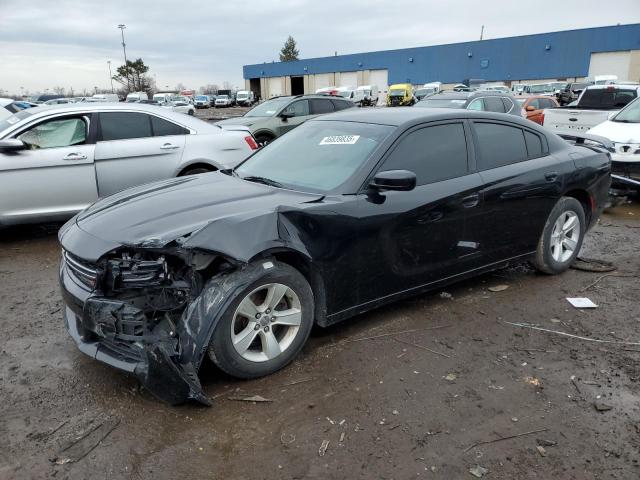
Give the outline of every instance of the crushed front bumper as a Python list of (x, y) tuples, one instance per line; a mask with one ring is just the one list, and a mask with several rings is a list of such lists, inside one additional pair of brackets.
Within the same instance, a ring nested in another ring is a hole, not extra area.
[(160, 399), (172, 405), (183, 403), (188, 400), (194, 400), (207, 405), (211, 405), (210, 401), (204, 394), (198, 379), (197, 370), (191, 362), (181, 363), (180, 358), (181, 347), (179, 337), (167, 328), (158, 326), (151, 335), (143, 338), (138, 336), (141, 319), (137, 308), (120, 301), (100, 297), (95, 291), (91, 291), (74, 276), (63, 259), (60, 266), (60, 284), (65, 305), (63, 314), (65, 326), (80, 351), (97, 360), (123, 371), (134, 374), (151, 393)]

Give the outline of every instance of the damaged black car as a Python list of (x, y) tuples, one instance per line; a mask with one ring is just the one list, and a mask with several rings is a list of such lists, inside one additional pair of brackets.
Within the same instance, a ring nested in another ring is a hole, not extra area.
[(565, 271), (577, 256), (587, 229), (593, 225), (605, 204), (610, 183), (610, 154), (595, 141), (570, 143), (532, 123), (512, 116), (474, 111), (400, 108), (369, 111), (345, 111), (309, 121), (256, 153), (233, 170), (183, 177), (136, 187), (99, 201), (68, 222), (58, 234), (63, 249), (60, 270), (66, 328), (82, 353), (137, 376), (149, 391), (173, 405), (192, 399), (209, 405), (197, 375), (203, 359), (210, 358), (222, 371), (239, 378), (253, 378), (273, 373), (293, 360), (305, 344), (313, 325), (327, 326), (392, 301), (429, 290), (512, 263), (529, 260), (543, 273), (556, 274)]

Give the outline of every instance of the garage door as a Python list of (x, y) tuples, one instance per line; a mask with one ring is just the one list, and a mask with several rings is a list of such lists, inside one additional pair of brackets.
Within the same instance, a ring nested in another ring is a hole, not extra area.
[(388, 88), (388, 70), (371, 70), (369, 74), (369, 85), (378, 85), (379, 95), (379, 103), (385, 101)]
[(272, 77), (268, 79), (268, 93), (269, 97), (271, 97), (283, 95), (282, 86), (282, 77)]
[(591, 55), (589, 70), (589, 77), (592, 78), (597, 75), (616, 75), (620, 81), (624, 81), (629, 79), (630, 55), (630, 51), (624, 52), (615, 52), (595, 53)]
[(327, 74), (316, 74), (315, 77), (315, 90), (316, 90), (331, 86), (335, 86), (330, 82), (333, 82), (333, 75)]
[(358, 86), (357, 79), (357, 72), (341, 72), (340, 75), (340, 79), (338, 87), (339, 86), (354, 86), (354, 87)]

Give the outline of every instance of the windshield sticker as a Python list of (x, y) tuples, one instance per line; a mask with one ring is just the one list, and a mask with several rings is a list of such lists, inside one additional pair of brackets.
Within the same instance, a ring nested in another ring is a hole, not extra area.
[(265, 114), (270, 115), (275, 114), (275, 110), (269, 110), (265, 111)]
[(360, 137), (360, 135), (338, 135), (332, 136), (324, 137), (318, 145), (352, 145), (356, 143)]
[(12, 125), (18, 122), (19, 120), (20, 119), (15, 116), (12, 116), (6, 119), (6, 121), (10, 124)]
[(460, 104), (460, 105), (465, 103), (467, 101), (465, 100), (451, 100), (452, 103), (456, 104)]

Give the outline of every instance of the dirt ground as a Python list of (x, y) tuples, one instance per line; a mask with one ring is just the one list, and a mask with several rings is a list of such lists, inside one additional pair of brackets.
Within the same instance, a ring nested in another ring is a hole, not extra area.
[(217, 121), (229, 118), (242, 116), (251, 109), (249, 107), (233, 106), (235, 107), (216, 108), (212, 108), (196, 109), (196, 116), (204, 120), (213, 121)]
[[(613, 261), (619, 268), (612, 276), (573, 270), (556, 277), (542, 276), (523, 264), (365, 314), (343, 324), (314, 332), (302, 354), (291, 366), (272, 376), (254, 381), (236, 381), (208, 366), (200, 373), (206, 394), (215, 400), (212, 409), (192, 404), (172, 408), (156, 401), (130, 377), (80, 354), (63, 328), (57, 278), (59, 251), (54, 229), (38, 227), (4, 230), (0, 235), (0, 479), (344, 479), (472, 479), (471, 470), (487, 479), (640, 479), (640, 346), (614, 342), (639, 342), (640, 308), (640, 209), (637, 204), (620, 206), (605, 215), (586, 239), (582, 256)], [(521, 322), (612, 343), (598, 343), (513, 326), (504, 322)], [(595, 310), (577, 310), (564, 299), (572, 296), (587, 296), (599, 305)], [(256, 395), (272, 401), (259, 403), (236, 400)], [(488, 288), (507, 284), (508, 289), (495, 293)]]

